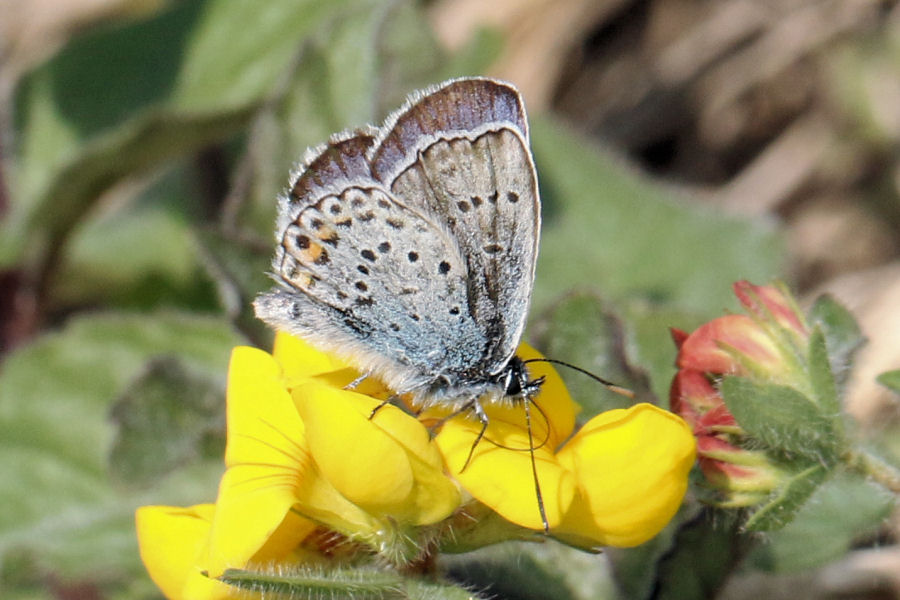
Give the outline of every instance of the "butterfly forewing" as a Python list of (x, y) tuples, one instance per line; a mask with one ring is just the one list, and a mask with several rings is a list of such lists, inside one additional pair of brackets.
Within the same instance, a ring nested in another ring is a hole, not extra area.
[(446, 227), (459, 244), (467, 261), (469, 310), (488, 340), (481, 367), (490, 374), (503, 369), (521, 339), (532, 289), (539, 234), (540, 218), (536, 176), (528, 144), (527, 122), (520, 97), (511, 86), (490, 80), (467, 79), (451, 82), (438, 91), (413, 101), (387, 121), (393, 125), (369, 151), (375, 176), (386, 183), (401, 202), (418, 208)]

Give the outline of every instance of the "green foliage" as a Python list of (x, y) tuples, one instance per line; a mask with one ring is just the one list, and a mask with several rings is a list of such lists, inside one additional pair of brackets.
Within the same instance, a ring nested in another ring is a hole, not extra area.
[(139, 566), (133, 531), (133, 511), (138, 505), (161, 502), (188, 503), (210, 500), (222, 469), (220, 459), (213, 462), (198, 461), (157, 478), (151, 490), (121, 488), (109, 476), (110, 451), (118, 431), (109, 414), (115, 399), (132, 390), (132, 384), (153, 358), (177, 355), (192, 372), (222, 381), (230, 349), (239, 342), (228, 324), (222, 320), (177, 313), (161, 313), (143, 316), (122, 314), (86, 316), (72, 320), (62, 331), (45, 336), (6, 358), (0, 378), (0, 442), (4, 476), (15, 484), (1, 487), (0, 498), (5, 508), (0, 515), (0, 565), (21, 556), (32, 556), (35, 572), (75, 578), (121, 576), (122, 569), (135, 574)]
[(816, 300), (809, 313), (809, 319), (811, 323), (820, 327), (825, 339), (832, 371), (839, 384), (843, 384), (849, 373), (848, 367), (854, 353), (865, 341), (860, 329), (853, 315), (843, 306), (833, 298), (827, 295), (823, 295)]
[(721, 390), (726, 406), (750, 436), (761, 441), (774, 450), (796, 454), (826, 463), (833, 462), (843, 447), (837, 424), (837, 415), (824, 413), (815, 401), (791, 387), (776, 384), (760, 383), (744, 377), (727, 377), (722, 381)]
[(769, 534), (765, 544), (759, 545), (749, 559), (751, 564), (770, 571), (785, 572), (796, 571), (821, 565), (840, 557), (855, 543), (875, 534), (878, 528), (889, 515), (894, 505), (894, 499), (885, 490), (858, 476), (845, 473), (839, 473), (815, 489), (808, 501), (799, 510), (791, 521), (782, 528)]

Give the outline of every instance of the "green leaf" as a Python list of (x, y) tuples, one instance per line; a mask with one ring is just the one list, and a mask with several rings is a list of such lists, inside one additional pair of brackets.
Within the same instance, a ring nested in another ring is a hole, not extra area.
[(670, 328), (674, 326), (687, 331), (693, 330), (706, 320), (696, 313), (683, 311), (669, 305), (647, 302), (640, 299), (633, 299), (624, 303), (620, 304), (626, 331), (625, 350), (634, 368), (641, 368), (649, 375), (652, 395), (657, 399), (660, 406), (669, 407), (668, 398), (672, 380), (676, 372), (675, 361), (677, 350), (670, 334)]
[(828, 470), (820, 464), (801, 463), (792, 465), (797, 469), (786, 481), (782, 482), (774, 494), (767, 502), (760, 506), (750, 515), (745, 524), (745, 530), (750, 531), (775, 531), (784, 527), (790, 523), (796, 514), (829, 474)]
[(302, 568), (294, 572), (284, 572), (282, 568), (275, 572), (254, 571), (238, 569), (228, 569), (217, 579), (227, 584), (243, 590), (249, 590), (265, 596), (285, 597), (322, 598), (348, 597), (368, 599), (377, 599), (398, 597), (404, 586), (404, 579), (396, 573), (371, 569), (357, 569), (347, 568), (323, 570), (319, 569)]
[(896, 370), (884, 372), (877, 376), (876, 381), (895, 392), (900, 393), (900, 369)]
[(633, 568), (643, 567), (643, 571), (652, 570), (644, 581), (624, 580), (621, 556), (635, 553), (630, 562), (635, 563), (640, 559), (643, 546), (633, 550), (613, 551), (614, 561), (617, 556), (616, 569), (623, 586), (623, 597), (685, 600), (713, 598), (756, 540), (739, 534), (739, 520), (734, 512), (707, 508), (698, 512), (690, 519), (679, 525), (664, 554), (653, 557), (654, 561), (643, 565), (634, 564)]
[(597, 600), (617, 598), (614, 583), (604, 565), (605, 561), (602, 557), (565, 546), (552, 540), (542, 544), (515, 542), (487, 548), (461, 555), (444, 556), (442, 562), (448, 577), (470, 589), (479, 590), (485, 597), (514, 598), (525, 600), (541, 600), (549, 598), (564, 600)]
[(196, 231), (196, 240), (203, 256), (208, 275), (214, 282), (218, 292), (220, 303), (226, 313), (249, 337), (260, 345), (270, 345), (272, 336), (267, 327), (256, 318), (252, 306), (252, 302), (256, 295), (270, 286), (272, 281), (266, 275), (271, 267), (272, 248), (267, 244), (260, 244), (239, 236), (225, 233), (219, 230), (210, 228), (203, 228)]
[(852, 313), (830, 296), (824, 295), (818, 298), (810, 310), (809, 319), (811, 325), (819, 325), (824, 335), (832, 371), (838, 379), (838, 384), (842, 386), (849, 375), (852, 356), (857, 349), (864, 343), (865, 339)]
[(544, 309), (552, 300), (573, 287), (596, 286), (613, 302), (627, 296), (639, 296), (690, 311), (712, 314), (735, 304), (727, 285), (721, 283), (741, 279), (768, 280), (777, 272), (782, 248), (769, 225), (744, 220), (677, 202), (677, 194), (638, 178), (617, 161), (553, 121), (532, 116), (532, 140), (544, 204), (542, 239), (533, 304), (537, 311)]
[[(640, 391), (637, 397), (646, 402), (649, 398), (646, 379), (637, 371), (630, 369), (624, 354), (624, 334), (622, 322), (594, 294), (576, 292), (562, 298), (542, 314), (530, 331), (535, 338), (537, 345), (547, 357), (568, 362), (624, 387)], [(575, 400), (585, 409), (586, 417), (607, 410), (632, 406), (632, 400), (611, 392), (599, 383), (584, 375), (560, 366), (554, 366), (566, 382), (567, 387)]]
[(833, 415), (836, 424), (841, 410), (841, 406), (829, 358), (825, 337), (821, 327), (816, 326), (813, 330), (809, 340), (808, 357), (810, 380), (816, 400), (825, 415)]
[(42, 274), (69, 233), (104, 191), (126, 175), (143, 172), (165, 161), (226, 138), (245, 127), (255, 110), (268, 99), (295, 59), (302, 42), (354, 4), (353, 0), (330, 2), (279, 0), (265, 3), (265, 7), (219, 0), (175, 3), (172, 8), (151, 19), (99, 30), (76, 40), (30, 76), (17, 95), (20, 153), (17, 158), (13, 209), (6, 230), (10, 237), (2, 250), (4, 261), (24, 254), (31, 269)]
[(815, 492), (785, 527), (768, 535), (768, 543), (759, 547), (749, 559), (755, 567), (777, 572), (789, 572), (823, 565), (842, 556), (858, 541), (876, 534), (890, 514), (895, 501), (890, 493), (861, 477), (842, 472), (817, 488)]
[(170, 357), (152, 360), (145, 372), (133, 381), (125, 393), (112, 407), (111, 416), (118, 427), (117, 434), (112, 446), (110, 464), (114, 480), (130, 485), (149, 486), (177, 467), (203, 457), (218, 459), (224, 455), (225, 443), (224, 387), (205, 374), (193, 372), (179, 361)]
[(208, 311), (216, 306), (213, 288), (209, 280), (198, 276), (201, 266), (189, 223), (192, 216), (189, 204), (184, 201), (196, 185), (184, 169), (171, 169), (131, 202), (124, 192), (104, 204), (104, 208), (75, 231), (68, 245), (65, 258), (56, 270), (48, 310), (55, 314), (69, 312), (73, 306), (106, 305), (146, 310), (164, 305), (174, 305)]
[(748, 378), (731, 376), (722, 381), (720, 388), (726, 406), (749, 436), (762, 442), (772, 449), (794, 453), (817, 460), (833, 462), (844, 442), (836, 433), (836, 420), (840, 415), (827, 414), (809, 398), (793, 388), (781, 385), (756, 382)]
[(124, 393), (149, 360), (159, 356), (178, 356), (191, 371), (223, 380), (231, 347), (241, 342), (225, 321), (175, 313), (161, 313), (147, 316), (97, 315), (73, 319), (63, 330), (42, 337), (6, 357), (0, 379), (0, 459), (5, 477), (16, 485), (0, 486), (0, 561), (11, 552), (34, 552), (42, 569), (78, 575), (128, 573), (129, 579), (141, 573), (134, 536), (133, 509), (142, 504), (190, 504), (214, 499), (217, 479), (222, 470), (221, 460), (188, 465), (156, 483), (152, 490), (125, 490), (113, 485), (109, 477), (109, 453), (117, 431), (108, 416), (113, 401)]

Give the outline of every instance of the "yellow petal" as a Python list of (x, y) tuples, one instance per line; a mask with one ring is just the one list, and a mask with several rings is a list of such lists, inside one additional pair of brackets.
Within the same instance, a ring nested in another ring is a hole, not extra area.
[(604, 412), (591, 420), (558, 453), (559, 462), (574, 472), (578, 481), (579, 494), (556, 533), (589, 539), (599, 544), (624, 547), (637, 545), (655, 536), (672, 518), (682, 502), (695, 456), (695, 441), (687, 424), (679, 417), (649, 404), (639, 404), (633, 407)]
[[(521, 526), (533, 529), (542, 529), (542, 524), (526, 429), (497, 420), (492, 420), (483, 439), (478, 443), (466, 468), (461, 472), (482, 425), (472, 418), (457, 417), (445, 423), (436, 439), (451, 472), (467, 491), (480, 501), (508, 520)], [(571, 503), (575, 493), (575, 476), (558, 464), (549, 445), (536, 438), (534, 453), (542, 499), (548, 522), (552, 529), (558, 524)]]
[(284, 370), (285, 376), (291, 380), (315, 376), (347, 368), (349, 365), (332, 355), (319, 351), (303, 340), (282, 331), (278, 331), (275, 338), (272, 355)]
[[(357, 539), (368, 538), (384, 528), (384, 524), (342, 496), (321, 474), (318, 466), (311, 456), (307, 438), (307, 429), (290, 394), (285, 388), (281, 368), (270, 355), (257, 349), (242, 347), (234, 349), (229, 371), (227, 416), (228, 430), (226, 461), (230, 471), (239, 467), (228, 481), (235, 484), (235, 497), (240, 500), (233, 512), (238, 515), (258, 501), (269, 507), (254, 509), (268, 514), (256, 521), (253, 530), (237, 536), (233, 545), (223, 545), (221, 560), (247, 552), (278, 525), (292, 506), (301, 515), (319, 522)], [(299, 385), (326, 386), (304, 378)], [(227, 540), (229, 534), (223, 534), (222, 540)]]
[(443, 463), (436, 447), (429, 440), (428, 432), (418, 421), (391, 405), (384, 405), (371, 420), (372, 410), (381, 403), (367, 396), (311, 381), (295, 389), (294, 396), (306, 426), (310, 450), (323, 475), (347, 499), (376, 516), (388, 515), (399, 521), (416, 525), (434, 523), (448, 516), (460, 502), (458, 492), (452, 481), (442, 474)]
[(278, 363), (268, 354), (258, 349), (247, 347), (238, 347), (233, 350), (228, 375), (227, 402), (227, 431), (226, 466), (245, 463), (275, 465), (302, 470), (310, 460), (305, 442), (305, 429), (282, 378), (282, 371)]
[(217, 600), (231, 597), (232, 588), (203, 575), (201, 562), (206, 550), (210, 525), (215, 505), (206, 504), (186, 508), (162, 506), (143, 506), (136, 511), (136, 526), (141, 557), (151, 578), (168, 599)]
[(252, 562), (263, 562), (287, 557), (317, 526), (290, 510), (297, 500), (295, 491), (299, 477), (296, 471), (266, 464), (249, 464), (230, 467), (222, 478), (210, 535), (206, 565), (211, 575), (218, 576), (227, 568), (241, 568)]

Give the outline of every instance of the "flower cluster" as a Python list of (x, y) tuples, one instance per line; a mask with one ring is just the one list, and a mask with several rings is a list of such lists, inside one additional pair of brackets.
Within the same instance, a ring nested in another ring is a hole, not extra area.
[[(141, 556), (153, 579), (169, 598), (228, 598), (234, 589), (215, 579), (228, 568), (249, 569), (262, 566), (355, 564), (375, 554), (397, 565), (417, 560), (424, 548), (449, 550), (465, 548), (466, 531), (482, 544), (542, 529), (531, 466), (528, 433), (521, 406), (489, 406), (490, 426), (466, 467), (462, 470), (481, 425), (464, 415), (443, 422), (434, 440), (427, 426), (440, 422), (442, 415), (431, 410), (417, 419), (389, 403), (379, 408), (389, 393), (370, 378), (351, 391), (345, 387), (359, 375), (343, 363), (285, 334), (278, 334), (273, 354), (242, 346), (233, 351), (228, 378), (226, 467), (216, 503), (185, 508), (146, 505), (136, 512)], [(671, 518), (681, 503), (694, 457), (694, 440), (682, 419), (648, 404), (602, 413), (573, 433), (577, 409), (555, 371), (538, 363), (533, 374), (547, 379), (532, 408), (531, 431), (542, 498), (552, 535), (573, 544), (633, 546), (653, 537)], [(477, 531), (484, 514), (500, 515), (509, 526), (499, 534), (486, 535)], [(525, 345), (519, 351), (524, 358), (538, 355)]]
[[(670, 390), (671, 408), (691, 425), (698, 442), (699, 463), (707, 483), (717, 493), (711, 498), (720, 506), (755, 506), (770, 497), (796, 475), (796, 469), (826, 462), (830, 433), (836, 434), (834, 422), (828, 414), (836, 412), (831, 400), (833, 382), (820, 330), (814, 334), (789, 294), (779, 287), (753, 285), (741, 280), (733, 286), (736, 295), (747, 313), (722, 316), (703, 325), (690, 334), (673, 328), (672, 335), (679, 351), (676, 363), (678, 370)], [(809, 453), (808, 460), (791, 460), (791, 456)], [(805, 432), (820, 439), (803, 439)]]

